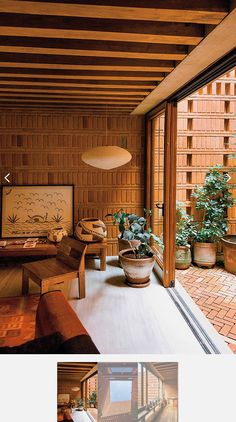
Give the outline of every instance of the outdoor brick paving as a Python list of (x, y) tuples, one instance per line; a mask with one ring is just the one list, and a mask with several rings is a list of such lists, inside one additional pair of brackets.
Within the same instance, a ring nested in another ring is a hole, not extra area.
[(212, 269), (207, 269), (199, 268), (195, 266), (191, 266), (188, 270), (176, 270), (176, 277), (192, 298), (220, 334), (225, 337), (225, 340), (233, 352), (236, 354), (236, 276), (225, 271), (222, 267), (218, 266)]

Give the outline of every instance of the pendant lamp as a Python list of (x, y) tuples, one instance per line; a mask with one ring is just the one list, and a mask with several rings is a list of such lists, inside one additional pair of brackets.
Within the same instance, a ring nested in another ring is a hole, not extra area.
[[(118, 146), (100, 146), (91, 149), (82, 154), (82, 161), (91, 166), (97, 168), (105, 170), (110, 170), (124, 165), (128, 163), (132, 159), (132, 155), (125, 149)], [(107, 143), (107, 112), (106, 114), (106, 145)]]
[(78, 387), (72, 387), (71, 390), (75, 392), (79, 391), (81, 389)]

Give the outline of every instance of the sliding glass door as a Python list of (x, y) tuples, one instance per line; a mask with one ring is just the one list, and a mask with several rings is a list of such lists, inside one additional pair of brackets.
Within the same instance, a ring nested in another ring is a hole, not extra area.
[(148, 131), (147, 136), (147, 186), (146, 205), (152, 210), (151, 225), (153, 232), (157, 235), (158, 239), (152, 246), (155, 253), (156, 263), (159, 277), (166, 288), (174, 285), (175, 273), (175, 225), (176, 203), (176, 121), (177, 115), (175, 103), (167, 103), (166, 107), (153, 117), (148, 120), (147, 127)]

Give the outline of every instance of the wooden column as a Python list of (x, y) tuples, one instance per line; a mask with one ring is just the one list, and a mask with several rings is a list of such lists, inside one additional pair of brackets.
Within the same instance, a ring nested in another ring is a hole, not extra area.
[(175, 275), (175, 247), (176, 225), (176, 165), (177, 143), (177, 102), (169, 102), (166, 104), (165, 117), (165, 135), (164, 142), (165, 146), (164, 151), (164, 165), (165, 169), (164, 180), (164, 202), (165, 206), (164, 215), (164, 225), (163, 229), (164, 233), (164, 246), (165, 244), (163, 259), (164, 257), (164, 266), (163, 270), (164, 272), (163, 283), (166, 288), (174, 285)]

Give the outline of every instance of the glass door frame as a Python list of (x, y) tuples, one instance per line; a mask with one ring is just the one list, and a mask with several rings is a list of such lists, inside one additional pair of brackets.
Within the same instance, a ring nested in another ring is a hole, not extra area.
[[(160, 277), (164, 287), (174, 287), (175, 283), (175, 248), (176, 226), (176, 171), (177, 149), (177, 101), (166, 101), (160, 108), (155, 110), (155, 114), (146, 117), (146, 123), (146, 186), (145, 206), (147, 209), (151, 209), (153, 205), (154, 185), (154, 179), (152, 175), (154, 171), (154, 148), (152, 124), (153, 119), (165, 113), (164, 144), (164, 206), (163, 229), (163, 240), (164, 244), (163, 263), (156, 254), (156, 261), (161, 270), (161, 275)], [(153, 221), (151, 220), (152, 225)]]

